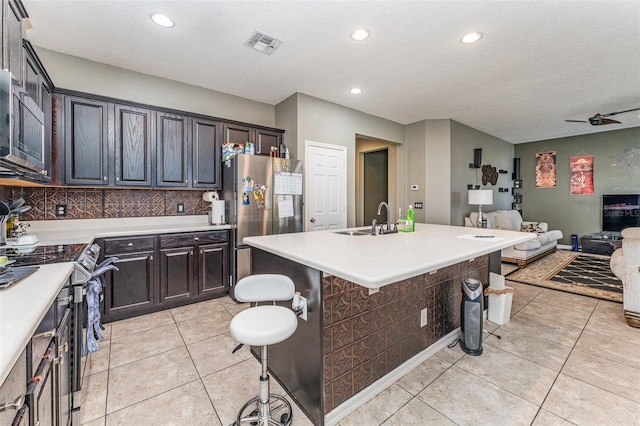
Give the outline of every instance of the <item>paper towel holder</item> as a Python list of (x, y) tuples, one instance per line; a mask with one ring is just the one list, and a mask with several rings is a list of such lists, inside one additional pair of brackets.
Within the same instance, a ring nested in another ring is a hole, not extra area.
[(219, 200), (219, 197), (217, 192), (215, 191), (206, 191), (208, 192), (204, 192), (202, 196), (202, 199), (207, 202), (211, 202)]

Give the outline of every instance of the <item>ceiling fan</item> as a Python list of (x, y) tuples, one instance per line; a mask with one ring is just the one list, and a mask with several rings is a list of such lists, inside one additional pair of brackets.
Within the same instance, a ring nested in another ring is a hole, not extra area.
[(589, 123), (594, 126), (600, 125), (615, 124), (619, 124), (622, 122), (612, 119), (606, 117), (628, 112), (640, 110), (640, 108), (631, 109), (622, 111), (614, 112), (603, 114), (598, 113), (591, 117), (586, 120), (565, 120), (565, 122)]

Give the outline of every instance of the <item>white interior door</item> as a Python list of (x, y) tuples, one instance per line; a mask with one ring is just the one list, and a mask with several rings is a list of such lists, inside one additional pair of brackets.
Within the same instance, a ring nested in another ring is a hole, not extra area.
[(345, 147), (320, 143), (311, 141), (305, 141), (305, 180), (306, 184), (305, 207), (305, 216), (306, 220), (305, 231), (313, 231), (346, 228), (347, 214), (346, 197), (347, 191), (346, 158), (347, 152)]

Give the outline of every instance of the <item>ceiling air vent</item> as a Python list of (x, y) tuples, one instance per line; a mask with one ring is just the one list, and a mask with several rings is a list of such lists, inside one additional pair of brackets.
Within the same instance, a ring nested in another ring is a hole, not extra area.
[(281, 45), (282, 45), (283, 41), (262, 31), (256, 30), (251, 36), (244, 44), (247, 46), (252, 48), (265, 54), (270, 55)]

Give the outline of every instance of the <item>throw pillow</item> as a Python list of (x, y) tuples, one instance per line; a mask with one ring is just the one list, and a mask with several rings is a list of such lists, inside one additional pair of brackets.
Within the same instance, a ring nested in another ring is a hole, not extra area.
[(527, 223), (529, 224), (522, 223), (521, 226), (520, 231), (523, 232), (534, 232), (534, 233), (538, 232), (537, 229), (537, 223)]

